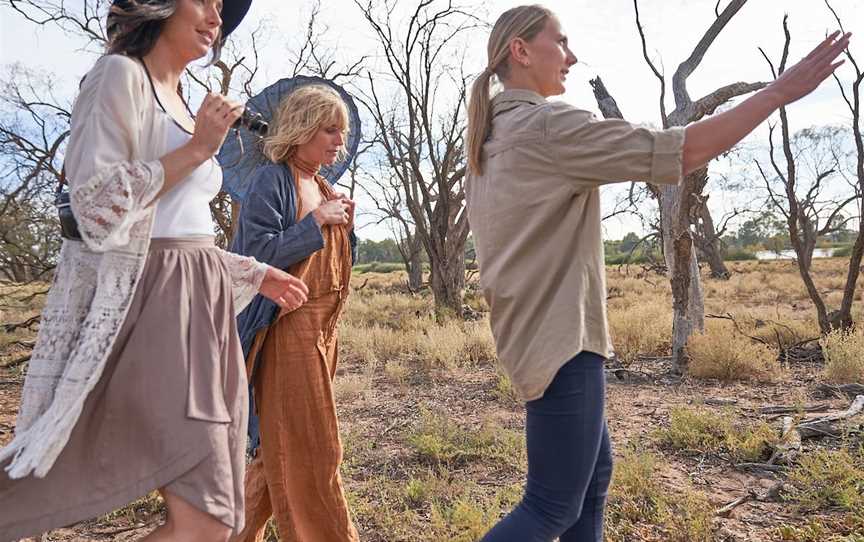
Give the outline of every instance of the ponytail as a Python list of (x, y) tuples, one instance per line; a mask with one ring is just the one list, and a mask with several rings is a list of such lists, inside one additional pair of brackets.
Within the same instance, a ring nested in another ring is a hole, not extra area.
[(491, 105), (490, 90), (492, 74), (491, 70), (487, 69), (473, 82), (468, 110), (467, 144), (468, 154), (468, 167), (471, 172), (478, 175), (482, 175), (482, 147), (489, 135), (491, 128)]
[(551, 11), (539, 5), (526, 5), (516, 7), (506, 11), (498, 18), (491, 32), (487, 46), (488, 66), (475, 80), (472, 85), (468, 111), (467, 143), (468, 169), (472, 174), (479, 175), (483, 174), (483, 145), (490, 135), (492, 120), (490, 87), (493, 75), (505, 80), (509, 72), (510, 43), (518, 37), (528, 42), (541, 32), (548, 19), (553, 16)]

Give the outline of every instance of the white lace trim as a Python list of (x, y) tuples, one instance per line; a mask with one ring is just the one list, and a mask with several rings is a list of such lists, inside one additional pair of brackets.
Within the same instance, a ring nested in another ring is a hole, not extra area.
[(228, 269), (232, 282), (233, 299), (236, 316), (248, 305), (259, 291), (269, 265), (258, 261), (253, 257), (242, 256), (225, 250), (219, 249), (222, 258)]
[(102, 252), (126, 246), (130, 241), (130, 231), (133, 225), (144, 217), (149, 210), (149, 206), (163, 186), (164, 173), (160, 160), (148, 162), (138, 161), (120, 162), (100, 171), (85, 182), (72, 188), (70, 192), (70, 199), (82, 238), (93, 251)]
[[(154, 212), (148, 205), (161, 188), (163, 176), (161, 165), (157, 162), (121, 162), (99, 173), (72, 191), (71, 196), (84, 242), (63, 242), (53, 285), (48, 295), (24, 387), (15, 436), (11, 443), (0, 451), (0, 462), (13, 458), (6, 469), (11, 479), (33, 475), (44, 478), (65, 446), (82, 410), (87, 396), (99, 380), (132, 300), (146, 259)], [(219, 249), (231, 278), (236, 312), (242, 310), (258, 292), (268, 266), (253, 259)]]

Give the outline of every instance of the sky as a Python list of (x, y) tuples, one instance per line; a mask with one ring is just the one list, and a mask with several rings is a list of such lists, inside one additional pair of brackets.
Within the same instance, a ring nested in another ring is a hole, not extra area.
[[(658, 83), (644, 61), (635, 22), (632, 0), (548, 0), (544, 4), (557, 14), (579, 61), (569, 74), (566, 94), (559, 98), (596, 113), (596, 106), (588, 81), (599, 74), (629, 121), (659, 126)], [(792, 42), (790, 61), (799, 59), (838, 26), (822, 0), (750, 0), (725, 28), (688, 81), (688, 90), (694, 99), (730, 82), (770, 81), (769, 67), (757, 48), (762, 47), (776, 62), (783, 46), (782, 17), (788, 13)], [(55, 29), (36, 28), (5, 7), (0, 7), (0, 66), (16, 62), (56, 75), (55, 93), (72, 98), (79, 79), (95, 59), (95, 52), (81, 50), (83, 43)], [(643, 0), (638, 4), (650, 55), (670, 78), (679, 63), (686, 58), (714, 19), (715, 0)], [(264, 84), (286, 76), (288, 50), (299, 42), (312, 3), (280, 0), (254, 0), (251, 12), (238, 31), (241, 39), (263, 19), (268, 29), (261, 55)], [(356, 4), (349, 0), (326, 0), (321, 5), (320, 20), (329, 28), (322, 40), (337, 50), (337, 58), (347, 62), (368, 54), (367, 68), (377, 70), (382, 59)], [(813, 94), (787, 108), (793, 130), (820, 124), (848, 124), (850, 115), (835, 84), (829, 80)], [(832, 0), (847, 30), (854, 33), (851, 49), (864, 63), (864, 3), (859, 0)], [(479, 2), (464, 0), (459, 4), (488, 22), (519, 2), (496, 0)], [(472, 32), (467, 47), (466, 66), (479, 73), (485, 65), (485, 41), (489, 34), (481, 30)], [(369, 202), (360, 201), (359, 236), (378, 239), (391, 235), (386, 228), (368, 223)], [(740, 204), (740, 195), (713, 190), (709, 201), (716, 217)], [(641, 227), (634, 219), (611, 219), (605, 225), (606, 238), (620, 238), (629, 231), (640, 231)], [(749, 143), (759, 145), (768, 137), (765, 123), (751, 135)], [(715, 162), (710, 171), (734, 176), (736, 172), (728, 163)], [(603, 200), (609, 209), (621, 187), (604, 188)], [(842, 80), (851, 80), (851, 68), (843, 65), (838, 72)], [(400, 0), (401, 11), (415, 6), (414, 1)], [(667, 109), (673, 109), (671, 100), (667, 100)]]

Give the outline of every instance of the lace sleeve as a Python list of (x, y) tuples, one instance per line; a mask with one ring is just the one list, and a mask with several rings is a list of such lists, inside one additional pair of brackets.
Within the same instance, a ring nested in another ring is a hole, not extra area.
[(83, 239), (93, 251), (105, 251), (124, 246), (130, 242), (129, 233), (133, 225), (146, 214), (148, 206), (153, 200), (163, 185), (163, 172), (161, 163), (157, 160), (152, 162), (118, 162), (98, 172), (82, 184), (75, 185), (70, 192), (71, 205)]
[(251, 257), (242, 256), (225, 250), (219, 249), (223, 260), (230, 274), (232, 283), (235, 314), (239, 314), (252, 300), (258, 293), (262, 282), (269, 266)]
[(147, 214), (147, 208), (164, 185), (164, 172), (161, 162), (153, 157), (151, 137), (143, 123), (147, 105), (153, 99), (144, 92), (146, 77), (138, 61), (121, 55), (107, 55), (100, 58), (84, 79), (72, 110), (69, 143), (64, 157), (70, 188), (70, 201), (84, 241), (90, 249), (101, 252), (127, 246), (131, 228)]

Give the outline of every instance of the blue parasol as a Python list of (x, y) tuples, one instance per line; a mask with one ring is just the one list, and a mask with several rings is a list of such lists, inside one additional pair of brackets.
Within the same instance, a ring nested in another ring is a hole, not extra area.
[[(332, 165), (322, 167), (320, 173), (331, 184), (335, 184), (349, 166), (357, 151), (361, 136), (361, 126), (358, 109), (350, 95), (343, 88), (332, 81), (320, 77), (304, 76), (296, 76), (289, 78), (284, 78), (271, 85), (249, 100), (246, 105), (248, 109), (261, 115), (266, 122), (271, 122), (280, 103), (287, 95), (300, 88), (310, 85), (325, 85), (339, 93), (346, 105), (349, 117), (349, 129), (345, 144), (346, 156)], [(233, 199), (242, 202), (246, 196), (253, 173), (257, 167), (271, 162), (262, 154), (262, 140), (260, 136), (242, 127), (234, 134), (229, 134), (216, 157), (223, 168), (223, 187)]]

